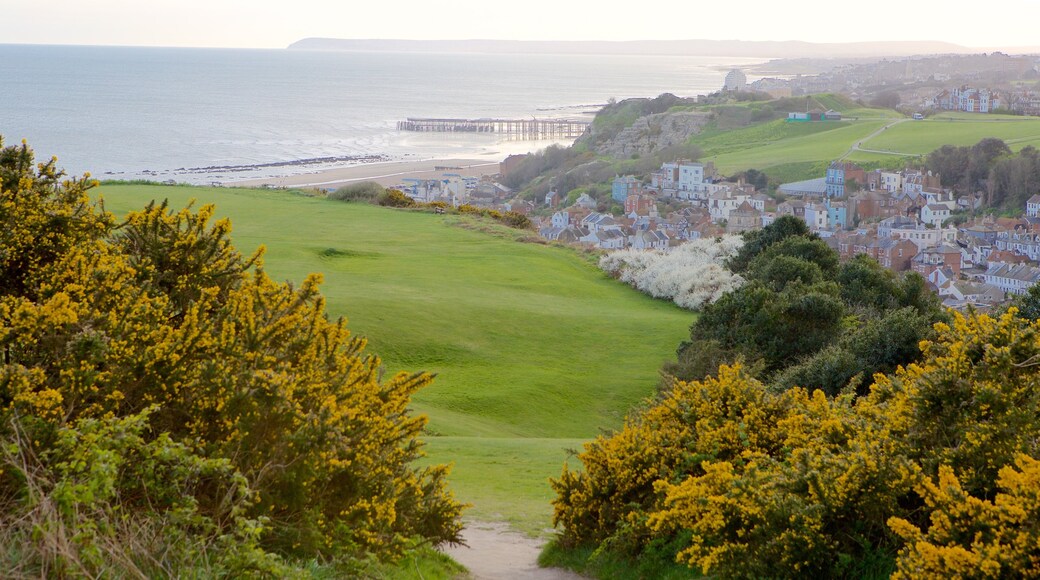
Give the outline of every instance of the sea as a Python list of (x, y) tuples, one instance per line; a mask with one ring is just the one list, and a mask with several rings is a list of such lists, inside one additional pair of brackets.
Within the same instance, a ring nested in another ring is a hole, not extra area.
[(145, 179), (191, 183), (222, 183), (303, 173), (363, 163), (444, 158), (499, 160), (507, 155), (541, 149), (553, 141), (521, 141), (494, 134), (420, 133), (397, 131), (397, 122), (410, 117), (459, 118), (588, 118), (610, 99), (655, 96), (667, 92), (686, 97), (718, 91), (728, 70), (765, 62), (766, 58), (679, 56), (453, 54), (279, 50), (25, 45), (0, 45), (0, 133), (6, 146), (26, 140), (42, 161), (54, 156), (70, 176), (88, 172), (100, 179)]

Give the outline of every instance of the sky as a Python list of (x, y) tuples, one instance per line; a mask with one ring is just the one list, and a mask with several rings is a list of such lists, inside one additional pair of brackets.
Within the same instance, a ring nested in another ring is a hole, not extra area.
[(934, 40), (987, 49), (1040, 46), (1040, 0), (1007, 0), (989, 5), (946, 4), (922, 0), (874, 0), (867, 2), (804, 0), (800, 2), (659, 0), (653, 2), (532, 0), (505, 2), (490, 0), (135, 0), (0, 0), (0, 43), (267, 48), (282, 48), (305, 37), (372, 39), (636, 40), (657, 39), (790, 40), (833, 42)]

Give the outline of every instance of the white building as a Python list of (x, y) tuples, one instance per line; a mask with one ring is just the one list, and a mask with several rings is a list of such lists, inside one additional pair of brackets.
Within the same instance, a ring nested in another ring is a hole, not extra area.
[(710, 182), (706, 175), (704, 164), (698, 162), (680, 161), (678, 167), (678, 179), (676, 186), (677, 196), (684, 199), (696, 199), (701, 198), (699, 194), (703, 194), (707, 193)]
[(1021, 295), (1026, 293), (1030, 287), (1040, 281), (1040, 269), (1026, 264), (1013, 265), (1009, 264), (993, 264), (986, 272), (984, 276), (986, 283), (994, 285), (1007, 294)]
[(1040, 217), (1040, 194), (1036, 194), (1027, 200), (1026, 207), (1026, 215), (1029, 217)]
[(941, 228), (943, 224), (950, 216), (950, 209), (947, 205), (930, 203), (922, 207), (920, 214), (921, 221), (926, 224), (930, 224), (936, 228)]
[(912, 242), (921, 250), (938, 246), (944, 243), (955, 244), (958, 230), (954, 227), (942, 228), (929, 227), (914, 218), (908, 218), (897, 216), (892, 218), (888, 218), (879, 223), (878, 232), (878, 238), (888, 238), (905, 239)]

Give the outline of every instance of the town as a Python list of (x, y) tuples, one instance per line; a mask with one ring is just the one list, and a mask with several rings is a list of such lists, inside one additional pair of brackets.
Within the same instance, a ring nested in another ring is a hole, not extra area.
[(611, 201), (624, 209), (620, 215), (596, 210), (601, 204), (584, 192), (569, 204), (559, 192), (551, 189), (539, 203), (511, 198), (511, 190), (488, 177), (481, 179), (446, 173), (442, 179), (407, 181), (398, 186), (406, 195), (420, 202), (442, 201), (527, 214), (545, 240), (609, 250), (628, 248), (666, 251), (690, 240), (736, 234), (767, 226), (778, 217), (788, 215), (801, 219), (845, 259), (865, 253), (895, 272), (918, 271), (948, 307), (986, 309), (1002, 303), (1040, 281), (1040, 193), (1029, 199), (1021, 217), (974, 216), (981, 203), (977, 196), (958, 196), (940, 186), (940, 175), (915, 169), (898, 171), (866, 170), (849, 161), (833, 161), (822, 178), (779, 185), (774, 198), (742, 179), (731, 181), (719, 175), (711, 163), (680, 159), (662, 165), (645, 183), (630, 175), (616, 177), (612, 182)]

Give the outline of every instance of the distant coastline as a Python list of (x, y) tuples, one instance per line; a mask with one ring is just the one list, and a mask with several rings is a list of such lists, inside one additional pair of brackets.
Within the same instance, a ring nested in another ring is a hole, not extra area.
[(592, 41), (555, 41), (461, 40), (344, 39), (324, 38), (306, 38), (288, 45), (289, 50), (308, 50), (378, 52), (432, 52), (455, 53), (522, 54), (626, 55), (639, 55), (777, 58), (795, 58), (818, 57), (835, 58), (903, 56), (921, 54), (959, 54), (979, 52), (983, 50), (940, 41), (896, 41), (837, 43), (816, 43), (797, 41), (686, 40)]

